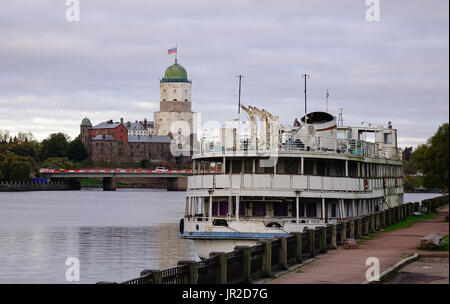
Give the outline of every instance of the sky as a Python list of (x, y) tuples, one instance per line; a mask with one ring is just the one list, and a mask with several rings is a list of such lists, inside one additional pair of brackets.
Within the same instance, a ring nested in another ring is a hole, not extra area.
[(290, 124), (304, 114), (304, 84), (300, 74), (308, 73), (308, 111), (325, 111), (325, 91), (329, 89), (329, 112), (338, 117), (338, 108), (342, 108), (345, 125), (361, 126), (362, 122), (386, 126), (389, 120), (397, 130), (400, 147), (423, 144), (443, 122), (448, 122), (449, 108), (449, 0), (380, 0), (379, 21), (368, 21), (366, 0), (284, 0), (278, 1), (212, 0), (122, 0), (80, 0), (80, 21), (70, 23), (66, 18), (66, 0), (2, 0), (0, 14), (0, 130), (8, 130), (12, 134), (31, 131), (39, 141), (54, 132), (65, 132), (72, 138), (78, 136), (81, 120), (86, 116), (95, 124), (108, 120), (153, 120), (153, 112), (159, 111), (159, 82), (166, 68), (174, 62), (174, 56), (166, 54), (169, 48), (178, 46), (178, 62), (185, 67), (192, 82), (192, 110), (201, 114), (200, 126), (211, 120), (221, 122), (237, 116), (238, 90), (237, 75), (243, 74), (241, 104), (257, 106), (279, 116), (281, 123)]

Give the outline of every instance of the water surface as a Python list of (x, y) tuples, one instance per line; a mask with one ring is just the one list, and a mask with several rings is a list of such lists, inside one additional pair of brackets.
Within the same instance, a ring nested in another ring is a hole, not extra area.
[[(66, 258), (75, 256), (80, 262), (80, 283), (94, 283), (98, 281), (110, 281), (119, 282), (134, 278), (144, 269), (161, 269), (175, 266), (178, 260), (197, 259), (197, 253), (192, 241), (178, 238), (179, 228), (179, 220), (184, 214), (185, 192), (168, 192), (164, 190), (142, 189), (119, 189), (115, 192), (105, 192), (99, 189), (86, 189), (79, 191), (17, 192), (0, 192), (0, 283), (66, 283)], [(404, 193), (404, 202), (413, 202), (440, 195), (423, 193)]]
[(168, 192), (164, 190), (139, 189), (127, 190), (121, 189), (115, 192), (107, 192), (97, 189), (88, 189), (79, 191), (22, 192), (0, 193), (0, 283), (67, 283), (65, 276), (67, 268), (65, 262), (68, 257), (77, 257), (80, 262), (80, 283), (94, 283), (98, 281), (122, 281), (137, 277), (142, 270), (166, 268), (176, 265), (177, 260), (198, 259), (192, 241), (179, 239), (179, 220), (184, 213), (185, 192)]

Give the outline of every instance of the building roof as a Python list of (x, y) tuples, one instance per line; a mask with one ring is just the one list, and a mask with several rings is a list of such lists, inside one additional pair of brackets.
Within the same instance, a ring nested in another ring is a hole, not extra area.
[(128, 142), (134, 142), (139, 143), (137, 142), (150, 143), (169, 143), (173, 140), (168, 136), (156, 136), (136, 135), (129, 135), (128, 138)]
[(93, 140), (115, 140), (115, 138), (111, 135), (103, 135), (100, 134), (96, 135), (96, 136), (91, 139)]
[(165, 72), (164, 79), (163, 77), (162, 82), (189, 82), (187, 78), (187, 74), (186, 70), (182, 66), (177, 63), (177, 59), (175, 59), (175, 63), (167, 68)]
[(80, 126), (87, 126), (91, 127), (92, 125), (90, 121), (86, 116), (82, 121)]
[(139, 122), (133, 122), (135, 123), (130, 123), (128, 128), (128, 124), (126, 123), (124, 123), (124, 126), (129, 130), (136, 130), (147, 131), (147, 129)]
[(113, 129), (119, 126), (121, 124), (118, 122), (103, 122), (97, 125), (92, 127), (91, 129)]

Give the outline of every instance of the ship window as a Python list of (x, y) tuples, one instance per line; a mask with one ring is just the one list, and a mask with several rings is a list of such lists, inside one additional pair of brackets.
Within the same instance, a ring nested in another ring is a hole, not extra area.
[[(240, 202), (239, 205), (239, 215), (241, 216), (245, 216), (246, 206), (246, 202)], [(233, 213), (231, 214), (235, 215), (236, 213), (236, 204), (234, 201), (232, 205), (234, 207), (232, 207), (233, 209)]]
[(332, 203), (331, 206), (331, 217), (333, 218), (337, 217), (336, 207), (336, 203)]
[(267, 174), (273, 174), (274, 170), (274, 167), (264, 167), (264, 173)]
[(307, 203), (306, 206), (306, 217), (316, 217), (316, 204), (314, 203)]
[(232, 173), (234, 174), (241, 173), (242, 169), (242, 160), (236, 159), (232, 161)]
[(285, 161), (280, 159), (278, 159), (278, 161), (276, 165), (277, 167), (277, 171), (276, 169), (277, 174), (284, 174), (285, 172)]
[(212, 205), (212, 216), (218, 216), (218, 202), (213, 202)]
[(266, 207), (265, 202), (253, 202), (252, 211), (252, 215), (255, 216), (265, 216), (266, 214)]
[(299, 160), (297, 159), (286, 159), (285, 162), (285, 173), (290, 174), (297, 174), (298, 172), (299, 164)]
[(304, 174), (307, 175), (312, 175), (313, 173), (313, 161), (314, 160), (310, 159), (305, 158), (304, 161)]
[(225, 216), (228, 214), (228, 202), (220, 202), (220, 214), (218, 215)]
[(274, 216), (287, 216), (288, 211), (287, 204), (288, 203), (282, 202), (278, 203), (274, 203)]
[(251, 159), (245, 159), (244, 162), (244, 173), (249, 174), (253, 173), (253, 160)]
[(345, 130), (339, 129), (337, 131), (337, 138), (340, 139), (346, 139), (346, 135), (345, 132), (346, 134)]
[(384, 133), (384, 144), (392, 144), (392, 134), (390, 133)]
[(325, 165), (326, 167), (325, 161), (321, 160), (317, 161), (317, 174), (315, 175), (324, 176), (325, 174)]

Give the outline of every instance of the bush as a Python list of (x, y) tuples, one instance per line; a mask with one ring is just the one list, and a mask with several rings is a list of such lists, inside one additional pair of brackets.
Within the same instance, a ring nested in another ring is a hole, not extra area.
[(40, 168), (45, 168), (50, 167), (60, 169), (72, 169), (74, 168), (74, 164), (68, 160), (69, 159), (65, 157), (63, 158), (57, 157), (47, 158), (44, 162), (41, 163)]

